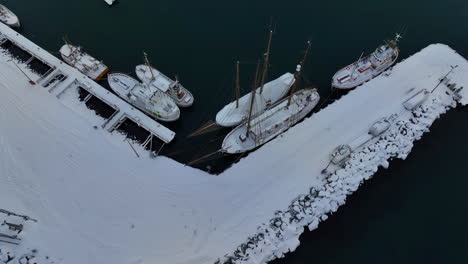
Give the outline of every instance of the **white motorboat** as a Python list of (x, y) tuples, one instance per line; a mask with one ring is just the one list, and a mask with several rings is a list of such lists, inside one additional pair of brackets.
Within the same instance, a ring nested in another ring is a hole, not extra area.
[(127, 75), (119, 73), (112, 73), (108, 75), (108, 82), (112, 90), (116, 93), (123, 99), (132, 105), (138, 108), (147, 114), (159, 120), (169, 122), (178, 120), (180, 116), (180, 110), (171, 98), (167, 94), (142, 83)]
[(11, 27), (20, 27), (20, 22), (18, 18), (13, 12), (3, 5), (0, 4), (0, 21)]

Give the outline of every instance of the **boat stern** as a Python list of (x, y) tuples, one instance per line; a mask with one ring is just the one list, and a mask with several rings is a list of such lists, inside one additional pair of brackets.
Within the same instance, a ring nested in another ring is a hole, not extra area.
[(351, 77), (352, 73), (350, 69), (351, 69), (352, 65), (350, 65), (338, 71), (332, 78), (331, 86), (332, 88), (343, 89), (351, 89), (355, 87), (355, 85), (353, 85), (351, 81), (352, 81)]
[(222, 152), (229, 154), (236, 154), (243, 153), (250, 150), (255, 149), (256, 145), (255, 136), (253, 133), (249, 133), (249, 136), (246, 136), (246, 124), (244, 124), (231, 131), (224, 139), (222, 145), (222, 149), (221, 147)]
[(20, 22), (18, 18), (16, 18), (15, 21), (13, 21), (10, 25), (10, 27), (18, 28), (22, 26), (21, 25)]
[(182, 98), (178, 100), (175, 100), (176, 104), (180, 107), (189, 107), (193, 105), (194, 101), (194, 97), (187, 89), (183, 88), (183, 92), (184, 94)]
[(156, 116), (155, 117), (160, 120), (162, 121), (171, 122), (178, 120), (180, 117), (180, 110), (179, 108), (173, 100), (166, 94), (159, 92), (159, 99), (156, 100), (156, 103), (149, 103), (154, 106), (152, 112), (154, 112)]
[(163, 121), (168, 122), (172, 122), (177, 121), (180, 117), (180, 109), (176, 107), (176, 109), (175, 110), (171, 112), (167, 112), (162, 114), (163, 113), (155, 111), (155, 117), (160, 120)]

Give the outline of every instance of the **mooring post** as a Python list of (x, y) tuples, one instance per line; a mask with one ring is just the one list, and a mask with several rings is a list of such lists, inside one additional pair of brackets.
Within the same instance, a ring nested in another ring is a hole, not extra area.
[(156, 154), (156, 156), (159, 156), (160, 151), (162, 150), (165, 145), (165, 143), (163, 143)]
[(433, 93), (443, 81), (443, 79), (445, 79), (452, 71), (458, 67), (458, 65), (452, 66), (454, 65), (450, 65), (451, 69), (450, 70), (439, 82), (432, 90), (431, 93)]
[(7, 61), (11, 61), (22, 73), (29, 81), (30, 84), (35, 85), (36, 85), (36, 82), (33, 81), (19, 66), (11, 59)]
[(141, 157), (139, 155), (133, 146), (130, 142), (129, 140), (128, 142), (128, 137), (126, 141), (127, 141), (127, 142), (130, 146), (138, 158)]

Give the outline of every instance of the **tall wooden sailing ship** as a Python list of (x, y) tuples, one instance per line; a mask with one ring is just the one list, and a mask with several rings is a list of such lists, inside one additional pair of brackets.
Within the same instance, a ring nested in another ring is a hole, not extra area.
[[(318, 104), (320, 97), (316, 89), (305, 89), (294, 92), (297, 85), (296, 81), (289, 96), (262, 112), (254, 116), (253, 112), (255, 101), (258, 70), (257, 71), (251, 94), (249, 110), (247, 121), (241, 124), (231, 131), (225, 138), (223, 142), (221, 151), (226, 153), (233, 154), (243, 153), (254, 149), (262, 145), (271, 140), (291, 127), (304, 118)], [(303, 71), (304, 64), (311, 46), (309, 41), (307, 47), (304, 57), (298, 66), (294, 75), (295, 80), (298, 80)]]
[[(241, 97), (240, 98), (239, 69), (239, 64), (236, 65), (237, 72), (236, 85), (236, 100), (223, 107), (216, 115), (216, 124), (222, 127), (233, 127), (238, 125), (246, 120), (250, 113), (254, 116), (262, 112), (267, 108), (273, 105), (286, 95), (295, 81), (293, 73), (286, 73), (272, 81), (265, 83), (267, 77), (273, 31), (270, 30), (267, 49), (264, 57), (263, 70), (261, 76), (261, 84), (259, 87), (255, 87), (255, 96), (252, 97), (249, 93)], [(251, 98), (253, 98), (253, 106), (250, 108)]]

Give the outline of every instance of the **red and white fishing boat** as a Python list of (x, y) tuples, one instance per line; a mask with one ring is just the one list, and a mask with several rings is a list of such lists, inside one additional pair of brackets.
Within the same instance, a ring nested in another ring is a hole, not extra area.
[(359, 60), (341, 69), (332, 77), (332, 88), (345, 89), (352, 89), (366, 82), (380, 74), (392, 66), (396, 61), (399, 55), (399, 50), (397, 43), (401, 37), (398, 33), (394, 40), (387, 41), (376, 49), (373, 53), (365, 57), (360, 56)]

